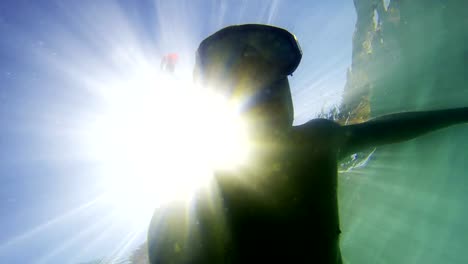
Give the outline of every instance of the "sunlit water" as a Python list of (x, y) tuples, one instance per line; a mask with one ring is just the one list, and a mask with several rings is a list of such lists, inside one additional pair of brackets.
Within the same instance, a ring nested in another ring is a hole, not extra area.
[[(0, 208), (1, 212), (0, 263), (76, 263), (103, 258), (108, 261), (120, 259), (144, 241), (151, 210), (141, 204), (124, 203), (109, 189), (116, 172), (110, 172), (108, 166), (89, 144), (90, 128), (109, 108), (116, 96), (123, 100), (139, 87), (155, 86), (158, 90), (162, 84), (156, 78), (161, 57), (168, 52), (176, 52), (181, 56), (173, 79), (190, 83), (195, 50), (203, 38), (224, 26), (241, 23), (267, 23), (286, 28), (297, 35), (304, 53), (301, 64), (290, 81), (295, 105), (295, 123), (300, 124), (312, 118), (322, 109), (339, 103), (347, 69), (351, 62), (351, 42), (355, 16), (352, 1), (345, 0), (316, 4), (305, 1), (197, 1), (141, 1), (137, 3), (123, 1), (15, 2), (1, 1), (0, 6), (0, 145)], [(466, 127), (454, 127), (402, 144), (379, 148), (364, 167), (340, 175), (340, 200), (343, 256), (350, 263), (462, 263), (466, 258), (462, 247), (468, 243), (468, 228), (463, 217), (468, 196), (466, 173)], [(401, 96), (419, 96), (417, 109), (431, 108), (435, 93), (440, 107), (467, 105), (465, 99), (453, 104), (457, 89), (444, 95), (429, 87), (425, 90), (412, 90)], [(393, 103), (379, 105), (381, 113), (398, 110)], [(407, 104), (402, 109), (415, 107)]]

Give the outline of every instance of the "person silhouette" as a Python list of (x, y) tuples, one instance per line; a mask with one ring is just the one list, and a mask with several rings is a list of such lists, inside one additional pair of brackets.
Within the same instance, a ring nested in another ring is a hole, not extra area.
[(163, 58), (162, 57), (160, 65), (160, 70), (169, 73), (174, 73), (176, 64), (177, 64), (179, 56), (175, 53), (171, 53), (164, 55)]
[(148, 231), (148, 252), (150, 263), (342, 263), (339, 242), (340, 232), (337, 192), (337, 163), (340, 158), (366, 148), (405, 141), (435, 130), (468, 121), (468, 108), (390, 114), (354, 125), (340, 125), (331, 120), (314, 119), (302, 125), (293, 126), (293, 108), (288, 78), (298, 66), (302, 56), (302, 52), (294, 35), (281, 28), (257, 24), (228, 26), (203, 40), (198, 48), (194, 73), (195, 81), (224, 95), (238, 104), (243, 116), (253, 128), (250, 135), (254, 140), (251, 162), (237, 170), (216, 172), (213, 191), (198, 193), (189, 207), (184, 204), (174, 204), (155, 212)]

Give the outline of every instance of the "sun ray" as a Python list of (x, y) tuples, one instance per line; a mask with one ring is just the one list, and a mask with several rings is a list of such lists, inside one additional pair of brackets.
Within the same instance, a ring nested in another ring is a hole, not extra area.
[(104, 197), (100, 196), (91, 201), (81, 205), (78, 207), (68, 211), (61, 215), (56, 217), (29, 230), (25, 232), (10, 239), (4, 243), (0, 245), (0, 250), (5, 248), (10, 247), (25, 240), (37, 235), (39, 233), (59, 223), (77, 215), (82, 212), (97, 204), (97, 203)]
[[(84, 228), (80, 229), (80, 232), (75, 233), (73, 236), (69, 237), (64, 241), (59, 246), (48, 252), (44, 255), (37, 259), (36, 264), (44, 263), (50, 263), (51, 259), (62, 252), (75, 246), (80, 240), (87, 239), (97, 233), (104, 234), (108, 230), (112, 230), (112, 224), (116, 222), (112, 220), (114, 220), (119, 216), (117, 212), (112, 212), (105, 215), (104, 211), (103, 215), (99, 215), (99, 217), (95, 217), (99, 220)], [(99, 237), (96, 237), (88, 242), (87, 247), (91, 246), (94, 242), (99, 240)], [(146, 229), (142, 226), (140, 226), (140, 231)], [(80, 252), (86, 249), (80, 248)]]

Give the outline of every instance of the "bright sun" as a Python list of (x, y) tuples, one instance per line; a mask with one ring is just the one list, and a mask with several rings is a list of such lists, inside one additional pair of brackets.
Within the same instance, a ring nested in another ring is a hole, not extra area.
[(188, 199), (198, 189), (208, 183), (215, 169), (233, 169), (247, 160), (249, 149), (246, 127), (236, 112), (220, 96), (195, 87), (190, 83), (168, 76), (155, 76), (147, 75), (114, 84), (104, 96), (106, 100), (102, 113), (95, 119), (88, 135), (89, 150), (102, 166), (102, 173), (108, 195), (116, 207), (125, 208), (135, 215), (137, 210), (150, 212), (156, 207), (175, 199)]

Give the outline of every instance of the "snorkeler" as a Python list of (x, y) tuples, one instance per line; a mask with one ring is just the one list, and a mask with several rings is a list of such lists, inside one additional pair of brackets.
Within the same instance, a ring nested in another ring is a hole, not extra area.
[(196, 82), (222, 93), (238, 104), (243, 116), (253, 129), (251, 136), (255, 142), (252, 152), (253, 162), (233, 171), (220, 171), (215, 174), (215, 187), (213, 192), (200, 192), (189, 207), (183, 204), (170, 206), (164, 210), (155, 212), (149, 228), (148, 239), (149, 259), (153, 263), (342, 263), (339, 242), (340, 231), (337, 194), (337, 163), (340, 158), (366, 148), (408, 140), (434, 130), (460, 123), (468, 122), (468, 108), (462, 108), (436, 111), (399, 113), (384, 116), (359, 124), (341, 126), (333, 121), (324, 119), (315, 119), (299, 126), (293, 126), (293, 106), (287, 77), (292, 74), (299, 64), (302, 53), (294, 35), (283, 29), (265, 25), (249, 24), (224, 28), (202, 41), (198, 49), (194, 74)]

